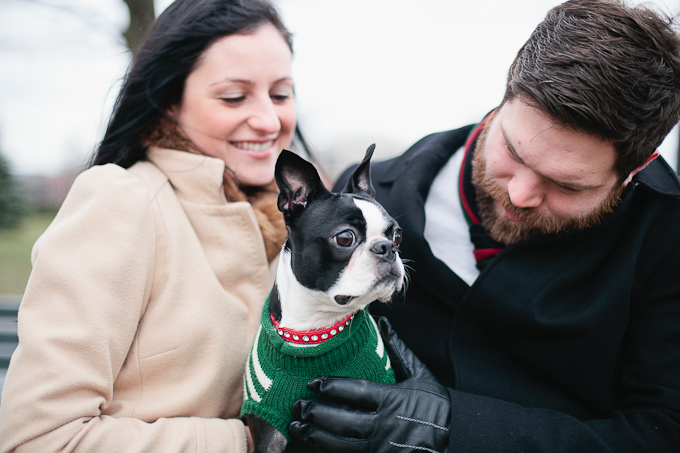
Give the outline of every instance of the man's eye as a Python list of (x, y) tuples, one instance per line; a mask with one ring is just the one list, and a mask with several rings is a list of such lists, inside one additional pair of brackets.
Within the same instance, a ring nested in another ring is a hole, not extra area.
[(349, 247), (355, 244), (356, 240), (355, 234), (349, 230), (345, 230), (335, 235), (334, 239), (337, 245), (341, 247)]
[(522, 161), (517, 154), (515, 150), (511, 146), (506, 144), (506, 148), (507, 152), (512, 160), (519, 163), (523, 163)]
[(559, 190), (564, 193), (568, 195), (573, 195), (582, 193), (582, 189), (574, 188), (569, 186), (565, 186), (560, 184), (555, 184), (557, 185)]
[(397, 228), (393, 233), (393, 237), (392, 239), (394, 244), (398, 246), (401, 243), (402, 239), (402, 230), (399, 228)]

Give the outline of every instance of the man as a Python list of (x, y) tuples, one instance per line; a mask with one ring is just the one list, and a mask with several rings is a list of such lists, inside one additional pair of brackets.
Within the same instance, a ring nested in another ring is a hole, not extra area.
[(403, 227), (402, 257), (409, 261), (411, 282), (402, 300), (370, 306), (373, 314), (386, 316), (401, 339), (436, 377), (436, 381), (384, 324), (389, 352), (403, 380), (394, 386), (324, 376), (309, 383), (321, 398), (296, 403), (297, 420), (291, 424), (291, 433), (321, 451), (551, 451), (680, 451), (680, 181), (655, 150), (678, 120), (680, 109), (680, 43), (668, 20), (642, 7), (630, 8), (615, 0), (572, 0), (552, 9), (522, 48), (510, 69), (504, 101), (478, 125), (427, 136), (397, 159), (374, 165), (372, 172), (377, 198)]

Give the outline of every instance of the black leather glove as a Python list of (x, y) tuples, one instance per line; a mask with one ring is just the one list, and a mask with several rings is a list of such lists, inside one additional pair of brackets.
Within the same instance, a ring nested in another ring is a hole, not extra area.
[(392, 361), (398, 381), (397, 385), (388, 385), (357, 379), (326, 376), (309, 380), (308, 387), (320, 394), (321, 399), (298, 400), (293, 406), (294, 420), (288, 427), (292, 437), (306, 443), (318, 452), (404, 452), (409, 451), (446, 452), (449, 441), (449, 428), (451, 404), (446, 388), (439, 384), (430, 372), (399, 339), (386, 321), (382, 318), (379, 323), (386, 349)]
[(407, 379), (413, 379), (426, 380), (434, 382), (438, 382), (431, 372), (401, 340), (391, 326), (386, 317), (378, 317), (377, 322), (385, 348), (390, 358), (397, 382), (401, 382)]

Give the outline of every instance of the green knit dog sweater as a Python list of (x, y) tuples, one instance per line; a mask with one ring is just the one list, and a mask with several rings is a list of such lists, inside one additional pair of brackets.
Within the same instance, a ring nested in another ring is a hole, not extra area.
[(324, 375), (352, 377), (389, 384), (395, 384), (394, 373), (376, 324), (366, 309), (357, 312), (347, 327), (325, 342), (312, 346), (296, 346), (282, 339), (277, 332), (270, 317), (269, 304), (268, 299), (264, 306), (259, 330), (247, 362), (244, 379), (244, 401), (240, 415), (254, 414), (265, 420), (289, 439), (287, 426), (292, 420), (292, 404), (299, 399), (311, 397), (315, 394), (305, 386), (310, 379)]

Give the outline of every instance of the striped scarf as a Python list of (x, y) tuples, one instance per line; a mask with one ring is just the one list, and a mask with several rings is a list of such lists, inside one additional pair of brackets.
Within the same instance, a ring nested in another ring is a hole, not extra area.
[(486, 123), (490, 116), (487, 116), (480, 124), (476, 126), (467, 138), (464, 149), (465, 153), (460, 173), (459, 184), (459, 195), (464, 214), (469, 227), (470, 237), (474, 247), (474, 254), (477, 268), (481, 271), (499, 253), (503, 250), (504, 245), (497, 242), (490, 238), (481, 225), (479, 209), (476, 196), (476, 190), (472, 182), (472, 165), (473, 155), (477, 141)]

